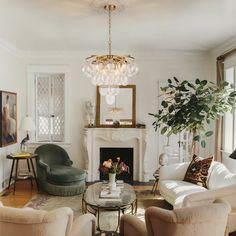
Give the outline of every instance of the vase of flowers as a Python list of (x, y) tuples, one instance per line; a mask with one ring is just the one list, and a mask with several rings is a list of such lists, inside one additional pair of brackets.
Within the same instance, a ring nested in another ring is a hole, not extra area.
[(104, 174), (108, 174), (109, 178), (109, 186), (111, 189), (115, 189), (116, 187), (116, 175), (118, 175), (124, 172), (129, 172), (129, 167), (122, 161), (120, 161), (120, 157), (117, 157), (115, 162), (114, 160), (113, 162), (112, 158), (108, 159), (108, 160), (103, 162), (101, 166), (99, 167), (99, 171), (103, 173)]
[(109, 173), (109, 183), (108, 181), (110, 189), (112, 190), (116, 189), (116, 173)]

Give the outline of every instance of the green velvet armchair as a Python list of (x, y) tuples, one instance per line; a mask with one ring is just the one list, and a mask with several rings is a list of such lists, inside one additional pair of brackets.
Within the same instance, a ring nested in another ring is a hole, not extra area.
[(53, 144), (45, 144), (38, 147), (34, 152), (39, 155), (36, 160), (37, 168), (37, 175), (39, 187), (39, 191), (48, 193), (52, 195), (64, 196), (68, 196), (80, 194), (84, 192), (85, 188), (85, 184), (86, 172), (83, 170), (72, 167), (73, 162), (70, 159), (66, 151), (61, 147), (57, 145)]

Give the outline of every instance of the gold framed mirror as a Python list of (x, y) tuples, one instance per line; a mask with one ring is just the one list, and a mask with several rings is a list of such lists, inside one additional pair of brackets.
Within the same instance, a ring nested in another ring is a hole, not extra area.
[(131, 128), (135, 127), (136, 121), (136, 86), (134, 85), (128, 85), (126, 86), (119, 86), (119, 93), (116, 97), (115, 95), (115, 100), (114, 104), (110, 105), (106, 104), (105, 96), (101, 96), (99, 92), (99, 87), (97, 87), (96, 104), (96, 127), (124, 127)]

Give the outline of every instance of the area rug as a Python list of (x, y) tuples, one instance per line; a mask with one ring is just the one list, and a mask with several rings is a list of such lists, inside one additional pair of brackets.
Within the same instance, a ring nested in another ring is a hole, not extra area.
[[(82, 215), (82, 195), (66, 197), (53, 196), (49, 195), (37, 194), (24, 206), (29, 207), (36, 209), (47, 210), (52, 210), (61, 207), (69, 207), (73, 210), (75, 218)], [(146, 208), (150, 206), (157, 206), (166, 209), (172, 209), (171, 205), (170, 205), (161, 197), (159, 193), (154, 195), (150, 190), (136, 190), (137, 197), (138, 201), (138, 205), (137, 212), (136, 216), (144, 222), (144, 213)], [(117, 223), (117, 212), (105, 211), (101, 213), (100, 222), (100, 226), (102, 230), (111, 231), (116, 229)]]

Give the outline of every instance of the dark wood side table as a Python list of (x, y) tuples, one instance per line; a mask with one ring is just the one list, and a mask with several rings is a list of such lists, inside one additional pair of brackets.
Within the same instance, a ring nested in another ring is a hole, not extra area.
[[(14, 189), (13, 194), (15, 194), (16, 184), (17, 180), (19, 180), (18, 175), (18, 166), (19, 160), (25, 160), (27, 161), (28, 171), (30, 172), (32, 167), (33, 172), (33, 176), (29, 175), (28, 175), (26, 179), (30, 179), (31, 183), (31, 187), (33, 185), (32, 180), (32, 178), (34, 178), (38, 189), (38, 184), (34, 167), (33, 163), (33, 159), (37, 157), (38, 156), (37, 154), (27, 153), (21, 153), (17, 154), (13, 154), (7, 155), (6, 159), (10, 159), (12, 160), (12, 164), (10, 176), (8, 187), (9, 190), (12, 178), (16, 179), (15, 180), (14, 185)], [(14, 178), (12, 175), (15, 164), (16, 162), (15, 173)], [(31, 169), (30, 167), (31, 164)]]

